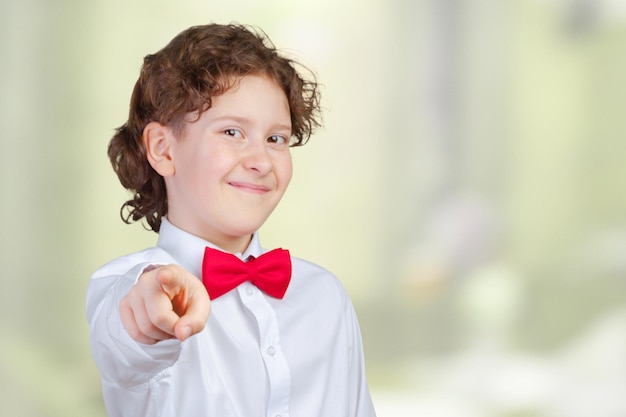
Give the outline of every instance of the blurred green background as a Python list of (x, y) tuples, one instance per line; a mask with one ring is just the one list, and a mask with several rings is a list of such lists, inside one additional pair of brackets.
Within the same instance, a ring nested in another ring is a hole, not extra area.
[(294, 255), (322, 264), (337, 274), (350, 292), (361, 322), (370, 385), (379, 416), (479, 417), (622, 417), (626, 415), (626, 145), (626, 2), (617, 0), (458, 0), (234, 1), (3, 0), (0, 11), (0, 234), (0, 416), (105, 417), (97, 374), (89, 350), (83, 299), (90, 274), (109, 259), (153, 245), (157, 236), (138, 225), (123, 225), (118, 209), (127, 196), (109, 166), (105, 149), (114, 129), (126, 120), (129, 98), (144, 55), (158, 50), (180, 31), (194, 24), (237, 21), (262, 27), (278, 47), (313, 67), (324, 87), (325, 126), (306, 147), (293, 150), (295, 174), (290, 190), (261, 233), (264, 246), (288, 246)]

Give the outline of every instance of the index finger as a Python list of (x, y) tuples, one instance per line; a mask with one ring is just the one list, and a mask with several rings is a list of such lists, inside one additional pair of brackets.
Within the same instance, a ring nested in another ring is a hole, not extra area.
[(146, 290), (147, 294), (144, 298), (144, 305), (147, 316), (154, 327), (172, 336), (176, 336), (174, 329), (179, 317), (173, 306), (172, 300), (176, 292), (182, 291), (176, 288), (180, 287), (177, 271), (169, 266), (165, 266), (149, 272), (155, 275), (153, 277), (149, 277), (150, 283)]
[(158, 281), (171, 300), (173, 312), (177, 315), (172, 334), (182, 341), (190, 336), (203, 330), (210, 314), (211, 308), (210, 300), (207, 292), (203, 284), (196, 276), (181, 268), (172, 268), (164, 271), (157, 276)]
[(175, 336), (182, 341), (194, 334), (198, 333), (204, 329), (209, 317), (211, 309), (211, 305), (209, 297), (203, 285), (193, 293), (187, 301), (187, 308), (184, 315), (180, 317), (174, 328)]

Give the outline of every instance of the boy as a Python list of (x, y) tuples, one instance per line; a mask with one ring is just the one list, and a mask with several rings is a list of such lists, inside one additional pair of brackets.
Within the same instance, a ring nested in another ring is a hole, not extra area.
[(261, 248), (257, 231), (277, 205), (292, 177), (290, 146), (303, 145), (319, 124), (319, 97), (316, 82), (302, 79), (291, 60), (280, 56), (266, 37), (244, 26), (215, 24), (190, 28), (177, 36), (162, 50), (146, 57), (132, 96), (128, 122), (116, 131), (107, 153), (122, 184), (134, 194), (123, 206), (125, 222), (144, 219), (159, 236), (156, 247), (111, 261), (93, 274), (87, 293), (87, 315), (91, 328), (92, 353), (101, 374), (105, 404), (110, 416), (242, 416), (322, 417), (375, 416), (364, 374), (362, 345), (355, 313), (343, 287), (331, 273), (279, 249), (267, 252)]

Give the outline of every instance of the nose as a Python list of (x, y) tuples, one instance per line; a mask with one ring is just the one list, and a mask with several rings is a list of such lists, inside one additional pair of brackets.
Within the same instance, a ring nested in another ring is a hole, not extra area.
[(250, 141), (248, 145), (242, 162), (244, 167), (248, 170), (254, 171), (259, 175), (265, 175), (271, 171), (273, 163), (271, 158), (265, 145), (265, 140), (261, 141)]

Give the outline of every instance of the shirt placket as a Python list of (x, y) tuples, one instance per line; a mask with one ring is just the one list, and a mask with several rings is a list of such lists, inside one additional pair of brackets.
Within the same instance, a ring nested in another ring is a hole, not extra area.
[(269, 397), (266, 417), (289, 417), (289, 399), (291, 384), (291, 380), (289, 368), (281, 346), (277, 321), (275, 312), (266, 299), (264, 294), (255, 286), (248, 282), (238, 288), (239, 294), (244, 304), (255, 317), (259, 331), (259, 350), (266, 369), (269, 383)]

